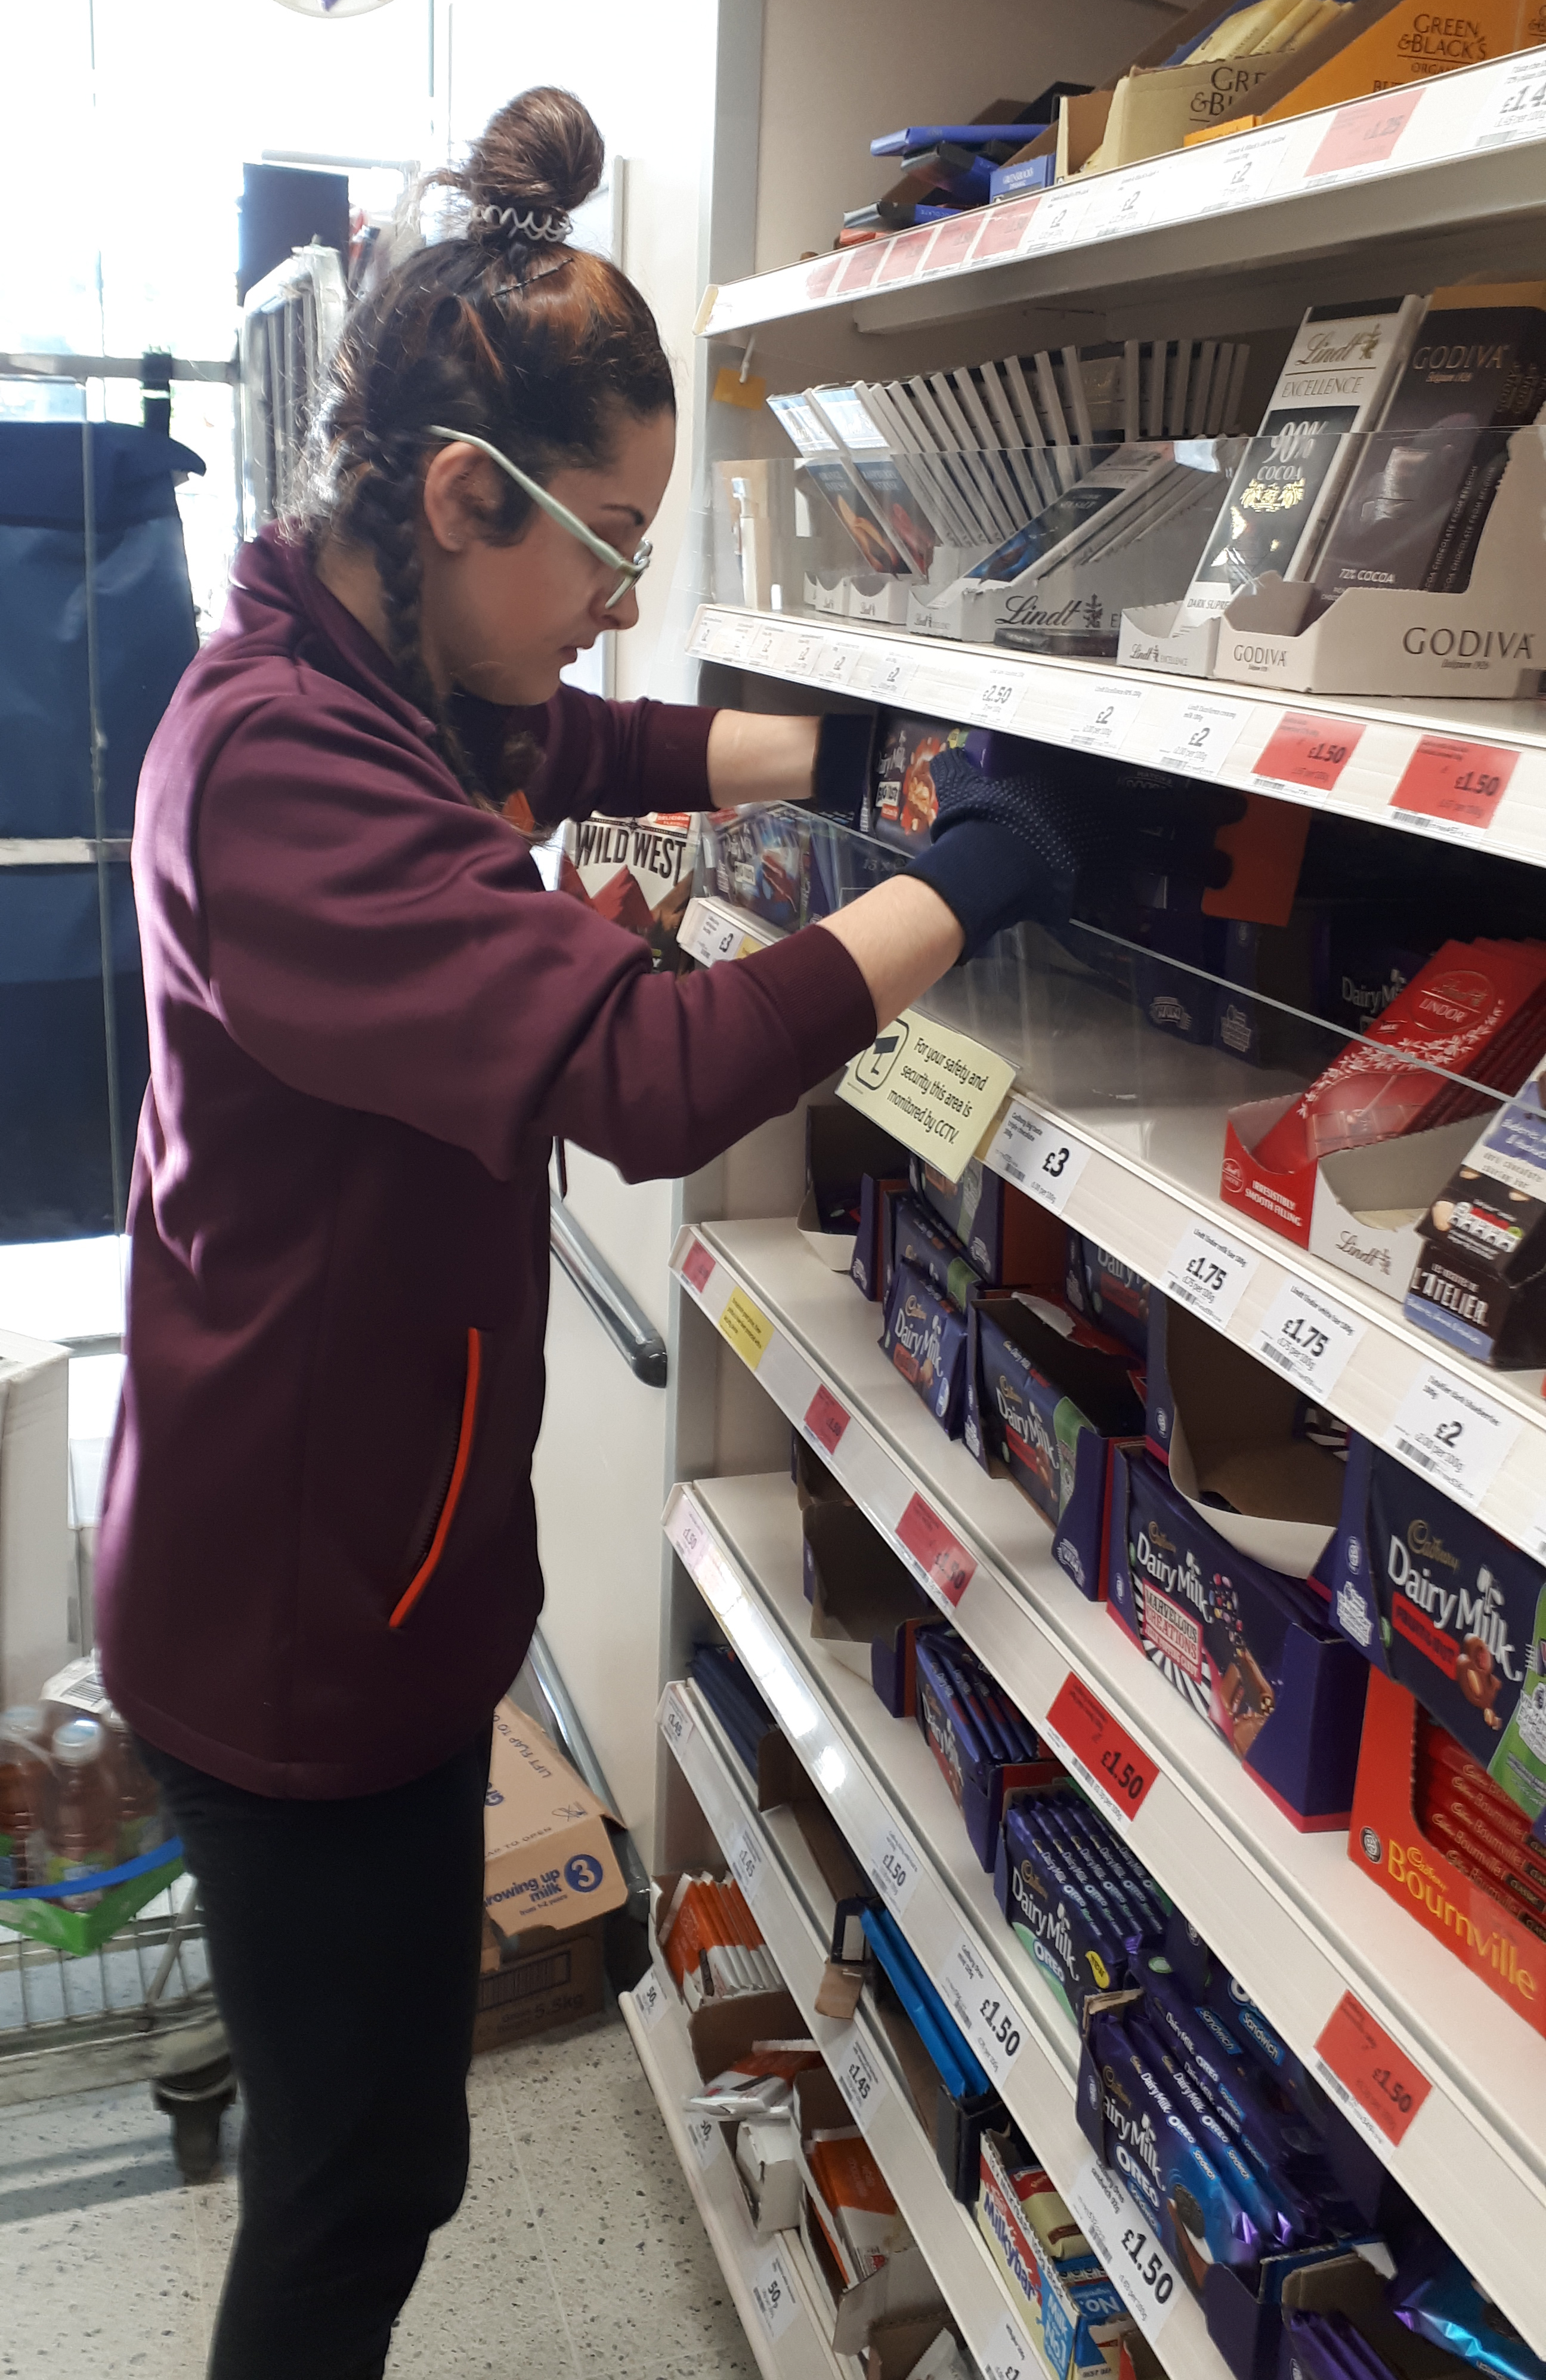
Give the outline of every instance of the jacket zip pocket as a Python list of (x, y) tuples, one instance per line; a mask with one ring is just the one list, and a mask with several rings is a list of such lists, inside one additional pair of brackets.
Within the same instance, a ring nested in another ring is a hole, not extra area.
[(477, 1329), (468, 1329), (465, 1390), (457, 1444), (450, 1480), (429, 1550), (391, 1615), (390, 1628), (400, 1628), (412, 1612), (439, 1566), (457, 1510), (468, 1471), (476, 1431), (477, 1402), (482, 1363), (481, 1334)]

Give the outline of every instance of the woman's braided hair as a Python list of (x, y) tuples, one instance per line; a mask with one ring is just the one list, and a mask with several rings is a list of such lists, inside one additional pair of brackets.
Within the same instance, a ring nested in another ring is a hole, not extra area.
[[(417, 249), (353, 309), (333, 356), (314, 440), (312, 470), (296, 527), (316, 550), (328, 536), (368, 550), (377, 564), (399, 690), (434, 722), (446, 759), (473, 798), (498, 804), (519, 785), (537, 751), (528, 737), (511, 738), (490, 785), (477, 774), (430, 679), (421, 650), (419, 524), (423, 469), (439, 444), (428, 425), (441, 424), (490, 440), (530, 475), (545, 481), (555, 468), (597, 467), (609, 459), (620, 415), (644, 419), (674, 407), (673, 379), (650, 308), (610, 261), (562, 244), (570, 214), (599, 184), (605, 152), (595, 122), (574, 94), (545, 87), (523, 93), (496, 114), (463, 165), (430, 176), (466, 202), (463, 232)], [(500, 473), (497, 495), (484, 515), (484, 534), (494, 543), (518, 541), (537, 511), (520, 487)]]

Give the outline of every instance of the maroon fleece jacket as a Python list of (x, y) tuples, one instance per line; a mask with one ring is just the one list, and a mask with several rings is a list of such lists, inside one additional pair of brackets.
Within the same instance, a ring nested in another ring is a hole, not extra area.
[[(385, 1789), (426, 1772), (471, 1739), (522, 1663), (543, 1599), (529, 1463), (542, 1415), (549, 1258), (547, 1158), (556, 1134), (613, 1161), (630, 1180), (687, 1173), (796, 1099), (874, 1035), (874, 1007), (854, 962), (823, 929), (680, 982), (653, 973), (643, 941), (543, 887), (523, 837), (467, 798), (438, 754), (429, 721), (393, 690), (380, 650), (317, 580), (302, 551), (265, 535), (243, 552), (223, 625), (184, 678), (148, 752), (133, 851), (152, 1062), (131, 1184), (127, 1369), (99, 1547), (96, 1614), (105, 1686), (121, 1713), (154, 1744), (242, 1788), (320, 1799)], [(610, 705), (566, 689), (529, 719), (546, 746), (531, 801), (539, 816), (705, 808), (707, 713), (646, 702)]]

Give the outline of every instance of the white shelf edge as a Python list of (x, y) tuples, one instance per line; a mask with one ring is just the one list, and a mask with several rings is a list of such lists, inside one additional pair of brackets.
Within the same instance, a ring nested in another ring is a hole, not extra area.
[[(1388, 2165), (1528, 2338), (1546, 2342), (1546, 2277), (1530, 2246), (1546, 2214), (1546, 2065), (1539, 2038), (1349, 1862), (1345, 1834), (1300, 1835), (1241, 1774), (1232, 1755), (1095, 1604), (1085, 1602), (1051, 1561), (1045, 1524), (1009, 1481), (988, 1479), (960, 1443), (948, 1442), (916, 1397), (871, 1343), (876, 1312), (808, 1255), (792, 1225), (734, 1224), (684, 1230), (672, 1269), (712, 1323), (735, 1286), (769, 1325), (756, 1377), (921, 1581), (939, 1595), (895, 1532), (909, 1494), (921, 1494), (976, 1565), (949, 1618), (1037, 1727), (1070, 1671), (1099, 1696), (1161, 1771), (1132, 1827), (1135, 1850), (1301, 2056), (1313, 2060), (1315, 2042), (1346, 1989), (1352, 1989), (1431, 2079), (1432, 2095)], [(803, 1417), (818, 1383), (838, 1399), (850, 1421), (836, 1450), (812, 1436)], [(713, 1257), (719, 1273), (699, 1289), (681, 1269), (694, 1239)]]
[[(1192, 702), (1238, 711), (1229, 744), (1209, 781), (1376, 824), (1443, 848), (1458, 844), (1537, 866), (1546, 865), (1546, 710), (1537, 701), (1305, 695), (1214, 678), (1190, 678), (1098, 662), (1017, 653), (1001, 648), (924, 638), (900, 630), (704, 602), (694, 616), (689, 654), (814, 689), (862, 696), (964, 724), (988, 725), (1069, 748), (1103, 750), (1125, 761), (1155, 766), (1182, 741), (1180, 716)], [(1519, 754), (1512, 777), (1486, 830), (1415, 823), (1412, 812), (1392, 806), (1401, 777), (1423, 735), (1508, 747)], [(1323, 793), (1257, 772), (1255, 766), (1286, 712), (1302, 713), (1362, 731), (1333, 792)], [(1115, 742), (1093, 743), (1092, 721), (1112, 692), (1137, 688), (1141, 700), (1124, 707), (1125, 727)], [(989, 684), (1016, 690), (984, 713), (981, 697)]]
[[(1333, 1386), (1318, 1391), (1321, 1402), (1377, 1444), (1417, 1380), (1431, 1369), (1452, 1376), (1522, 1427), (1476, 1511), (1480, 1519), (1540, 1560), (1539, 1536), (1546, 1522), (1546, 1404), (1540, 1372), (1494, 1372), (1409, 1323), (1397, 1303), (1216, 1198), (1178, 1184), (1132, 1153), (1102, 1141), (1092, 1117), (1015, 1091), (1009, 1106), (1050, 1123), (1091, 1153), (1059, 1211), (1061, 1218), (1153, 1281), (1163, 1280), (1168, 1258), (1190, 1224), (1202, 1220), (1252, 1256), (1256, 1267), (1237, 1307), (1214, 1328), (1247, 1351), (1285, 1282), (1298, 1281), (1364, 1325), (1363, 1334)], [(777, 929), (717, 898), (697, 896), (683, 919), (682, 945), (708, 964), (779, 938)]]

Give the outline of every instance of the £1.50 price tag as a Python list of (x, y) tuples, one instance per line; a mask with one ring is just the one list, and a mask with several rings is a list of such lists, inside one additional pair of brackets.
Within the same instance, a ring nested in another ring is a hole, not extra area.
[(859, 2031), (853, 2026), (844, 2042), (827, 2054), (838, 2084), (861, 2131), (867, 2131), (880, 2104), (888, 2095), (888, 2085)]
[(1198, 1222), (1189, 1227), (1169, 1257), (1163, 1286), (1167, 1293), (1222, 1330), (1227, 1326), (1244, 1290), (1258, 1269), (1259, 1257), (1239, 1246), (1214, 1226)]
[(1388, 1449), (1473, 1511), (1480, 1506), (1503, 1462), (1519, 1434), (1523, 1423), (1475, 1390), (1433, 1366), (1419, 1374), (1387, 1427), (1384, 1441)]
[(1021, 2046), (1023, 2034), (1021, 2017), (973, 1943), (963, 1933), (958, 1936), (954, 1954), (940, 1985), (955, 2008), (964, 2032), (993, 2080), (1001, 2086)]
[(1361, 723), (1287, 710), (1284, 712), (1251, 771), (1258, 783), (1273, 789), (1332, 793), (1365, 731)]
[(1038, 2380), (1045, 2368), (1035, 2356), (1023, 2332), (1009, 2315), (1006, 2314), (997, 2326), (984, 2350), (982, 2361), (984, 2380)]
[(1065, 2199), (1150, 2345), (1155, 2347), (1181, 2291), (1175, 2267), (1125, 2185), (1093, 2156), (1082, 2168)]
[(775, 2249), (758, 2269), (753, 2287), (753, 2295), (762, 2325), (770, 2341), (777, 2341), (795, 2319), (799, 2303), (791, 2278), (781, 2252)]
[(1154, 757), (1156, 766), (1177, 773), (1210, 779), (1217, 777), (1238, 737), (1248, 713), (1243, 706), (1215, 698), (1198, 698), (1185, 702), (1164, 734), (1164, 742)]
[(851, 1417), (839, 1400), (823, 1384), (819, 1384), (806, 1410), (804, 1420), (805, 1429), (829, 1455), (835, 1452), (848, 1427)]
[(898, 1828), (884, 1826), (874, 1846), (869, 1864), (871, 1876), (895, 1915), (900, 1917), (912, 1897), (921, 1872), (922, 1863), (914, 1846)]
[(1431, 2084), (1410, 2058), (1349, 1991), (1345, 1993), (1315, 2044), (1322, 2074), (1337, 2103), (1376, 2147), (1399, 2145), (1431, 2092)]
[(1159, 1773), (1158, 1766), (1136, 1743), (1086, 1682), (1070, 1670), (1038, 1729), (1069, 1766), (1118, 1817), (1130, 1825)]
[(1252, 1340), (1251, 1349), (1280, 1373), (1319, 1398), (1328, 1398), (1352, 1353), (1365, 1335), (1366, 1326), (1335, 1300), (1290, 1278), (1284, 1282)]
[(1021, 1099), (1013, 1099), (986, 1155), (985, 1163), (1055, 1214), (1061, 1215), (1092, 1153), (1088, 1146), (1039, 1115)]
[(1434, 832), (1469, 835), (1489, 830), (1520, 758), (1517, 751), (1433, 735), (1421, 736), (1392, 796), (1390, 805), (1403, 822)]
[(916, 1564), (928, 1591), (948, 1608), (954, 1610), (976, 1570), (976, 1562), (921, 1495), (912, 1494), (896, 1527), (897, 1539)]

